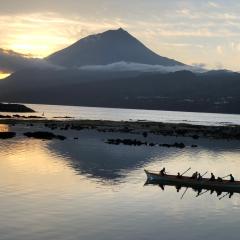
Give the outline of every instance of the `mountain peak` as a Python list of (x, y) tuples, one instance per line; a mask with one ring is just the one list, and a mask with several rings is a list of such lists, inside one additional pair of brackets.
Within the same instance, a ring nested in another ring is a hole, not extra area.
[(117, 29), (105, 31), (105, 32), (93, 35), (88, 36), (78, 41), (72, 45), (60, 51), (53, 54), (45, 59), (49, 61), (54, 64), (66, 67), (78, 67), (86, 65), (103, 65), (110, 64), (118, 62), (129, 62), (146, 64), (155, 65), (172, 66), (179, 65), (183, 65), (183, 64), (174, 60), (163, 57), (158, 55), (152, 51), (144, 45), (138, 40), (122, 28)]
[(119, 33), (126, 33), (130, 35), (127, 31), (120, 27), (121, 28), (116, 29), (108, 30), (105, 32), (99, 34), (101, 34), (108, 33), (106, 32)]
[[(125, 37), (132, 38), (134, 37), (127, 32), (127, 31), (122, 28), (117, 28), (119, 29), (114, 29), (108, 30), (104, 32), (92, 35), (86, 37), (85, 39), (92, 38), (97, 37), (95, 38), (106, 37)], [(77, 42), (79, 42), (83, 39), (81, 39)]]

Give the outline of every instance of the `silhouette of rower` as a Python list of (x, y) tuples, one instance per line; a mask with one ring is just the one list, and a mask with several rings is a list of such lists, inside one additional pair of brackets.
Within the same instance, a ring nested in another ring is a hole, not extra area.
[(194, 173), (193, 174), (191, 177), (191, 179), (197, 179), (198, 176), (198, 172), (197, 171)]
[(200, 181), (203, 179), (201, 174), (199, 172), (198, 175), (197, 180)]
[(215, 177), (213, 173), (211, 173), (211, 177), (210, 177), (209, 181), (215, 181), (216, 178)]
[(219, 182), (223, 182), (223, 179), (220, 177), (218, 177), (217, 180)]
[(234, 182), (235, 180), (232, 174), (228, 175), (230, 176), (230, 182)]
[(182, 176), (178, 171), (177, 176), (177, 178), (182, 178)]
[(162, 176), (166, 175), (166, 172), (165, 167), (161, 170), (160, 171), (160, 175)]

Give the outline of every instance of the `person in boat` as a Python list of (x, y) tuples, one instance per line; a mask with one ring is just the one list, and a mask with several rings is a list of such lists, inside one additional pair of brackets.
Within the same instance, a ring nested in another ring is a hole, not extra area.
[(199, 172), (198, 175), (197, 180), (200, 181), (203, 179), (201, 174)]
[(194, 173), (193, 174), (191, 177), (191, 179), (197, 179), (198, 176), (198, 172), (197, 171)]
[(166, 175), (166, 172), (165, 167), (161, 170), (160, 171), (160, 175), (162, 176)]
[(230, 176), (230, 182), (235, 182), (235, 180), (232, 174), (228, 175)]
[(178, 171), (177, 176), (177, 178), (182, 178), (182, 176)]
[(219, 182), (223, 182), (223, 179), (220, 177), (218, 177), (217, 180)]
[(215, 181), (215, 179), (216, 179), (214, 174), (212, 173), (211, 172), (211, 176), (209, 180), (211, 181)]

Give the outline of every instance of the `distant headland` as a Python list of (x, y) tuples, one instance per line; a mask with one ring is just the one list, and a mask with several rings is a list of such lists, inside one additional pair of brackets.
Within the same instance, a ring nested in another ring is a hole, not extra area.
[(26, 107), (25, 105), (19, 104), (14, 104), (0, 103), (0, 112), (19, 112), (23, 113), (36, 112), (30, 108)]

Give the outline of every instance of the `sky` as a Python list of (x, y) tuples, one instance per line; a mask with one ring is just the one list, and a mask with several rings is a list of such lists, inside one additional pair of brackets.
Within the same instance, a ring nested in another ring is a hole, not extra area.
[(5, 56), (9, 54), (25, 58), (43, 58), (56, 51), (68, 46), (83, 37), (110, 29), (115, 29), (122, 27), (141, 41), (148, 47), (160, 55), (175, 59), (184, 63), (206, 67), (210, 69), (226, 68), (231, 70), (240, 71), (240, 14), (240, 0), (215, 0), (211, 1), (183, 0), (116, 0), (40, 0), (0, 0), (0, 77), (8, 74), (12, 70), (1, 67), (3, 61), (1, 53)]

